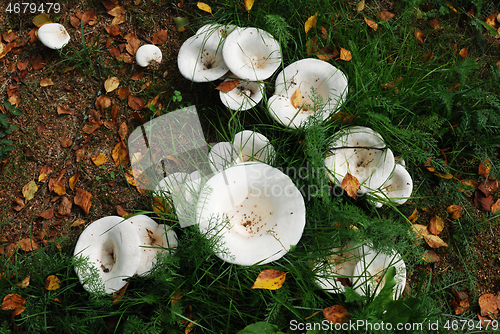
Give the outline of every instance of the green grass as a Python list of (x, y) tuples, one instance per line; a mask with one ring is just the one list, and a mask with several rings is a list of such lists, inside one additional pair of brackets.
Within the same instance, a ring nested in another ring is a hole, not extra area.
[[(182, 102), (195, 104), (212, 141), (228, 141), (242, 129), (254, 129), (268, 137), (278, 154), (275, 166), (289, 173), (297, 187), (305, 194), (307, 222), (300, 244), (280, 260), (267, 265), (246, 267), (224, 263), (214, 255), (214, 240), (207, 240), (193, 227), (182, 229), (176, 227), (180, 245), (174, 255), (164, 255), (148, 278), (133, 277), (123, 299), (113, 304), (112, 296), (90, 295), (81, 286), (74, 272), (73, 240), (60, 240), (61, 252), (54, 244), (32, 253), (15, 252), (1, 267), (0, 291), (19, 294), (26, 298), (26, 310), (15, 318), (13, 324), (28, 333), (104, 333), (108, 331), (122, 333), (182, 333), (189, 322), (195, 322), (193, 333), (234, 333), (253, 323), (267, 321), (286, 333), (299, 333), (289, 330), (291, 321), (320, 323), (324, 318), (320, 310), (336, 304), (344, 305), (354, 319), (378, 322), (384, 317), (371, 304), (374, 298), (360, 298), (351, 292), (336, 295), (323, 292), (314, 283), (315, 262), (332, 254), (332, 249), (352, 240), (356, 243), (370, 243), (378, 250), (395, 249), (403, 256), (412, 279), (403, 299), (412, 306), (406, 322), (440, 321), (440, 331), (447, 332), (443, 326), (447, 320), (478, 320), (474, 310), (455, 317), (449, 302), (452, 298), (451, 289), (467, 290), (477, 311), (476, 276), (480, 260), (474, 249), (474, 236), (490, 227), (486, 221), (498, 222), (498, 215), (483, 212), (479, 217), (469, 196), (458, 190), (459, 180), (439, 178), (423, 166), (430, 158), (439, 173), (461, 174), (462, 179), (477, 178), (477, 165), (487, 157), (492, 163), (492, 175), (500, 176), (498, 153), (500, 145), (500, 100), (498, 92), (499, 69), (495, 65), (500, 49), (498, 42), (489, 40), (484, 27), (464, 14), (472, 5), (465, 1), (449, 1), (461, 14), (452, 13), (445, 1), (434, 1), (434, 9), (424, 13), (425, 18), (418, 19), (416, 9), (428, 1), (398, 1), (391, 11), (397, 16), (385, 23), (378, 21), (375, 13), (387, 8), (370, 1), (363, 13), (357, 13), (355, 1), (256, 1), (250, 13), (241, 9), (242, 2), (220, 1), (209, 3), (214, 11), (213, 17), (196, 9), (196, 3), (184, 3), (192, 12), (192, 30), (208, 22), (259, 27), (272, 33), (281, 42), (284, 67), (296, 60), (316, 56), (307, 52), (307, 42), (316, 36), (318, 47), (346, 48), (352, 52), (352, 61), (329, 61), (347, 74), (350, 92), (340, 112), (354, 117), (351, 124), (343, 124), (337, 120), (311, 122), (308, 128), (293, 131), (282, 127), (269, 116), (264, 103), (247, 112), (228, 112), (217, 102), (218, 94), (205, 92), (215, 84), (187, 84), (182, 87), (172, 87), (170, 81), (160, 78), (143, 97), (149, 99), (166, 89), (172, 100), (167, 109), (174, 111), (179, 105), (174, 91), (182, 92)], [(376, 210), (363, 199), (353, 200), (345, 196), (334, 196), (325, 174), (309, 173), (302, 178), (290, 172), (306, 166), (309, 171), (322, 170), (330, 139), (338, 130), (351, 125), (367, 126), (380, 133), (395, 154), (405, 160), (414, 182), (412, 204)], [(451, 204), (463, 205), (464, 215), (459, 220), (447, 222), (442, 237), (449, 245), (448, 249), (439, 248), (436, 253), (451, 259), (450, 266), (461, 269), (436, 273), (427, 269), (421, 256), (426, 246), (416, 244), (405, 217), (418, 208), (421, 215), (419, 223), (426, 224), (435, 213), (446, 218), (445, 207)], [(271, 268), (287, 272), (286, 282), (280, 290), (252, 290), (251, 286), (260, 271)], [(98, 49), (89, 56), (85, 47), (67, 63), (77, 66), (99, 61)], [(477, 19), (482, 20), (493, 11), (488, 1), (475, 1)], [(44, 281), (48, 275), (56, 275), (62, 280), (60, 289), (51, 291), (44, 290)], [(317, 26), (305, 34), (304, 22), (317, 12)], [(1, 311), (2, 330), (9, 333), (10, 313)], [(175, 226), (177, 217), (167, 213), (156, 220)], [(440, 19), (444, 29), (435, 30), (426, 22), (434, 16)], [(364, 23), (363, 15), (380, 23), (376, 33)], [(414, 36), (414, 28), (420, 28), (427, 37), (422, 45)], [(14, 286), (28, 275), (32, 278), (30, 285), (24, 289)], [(469, 48), (469, 57), (461, 58), (452, 48)], [(383, 85), (401, 77), (396, 89), (384, 89)], [(431, 50), (435, 53), (432, 60), (424, 63), (423, 54)], [(306, 196), (313, 185), (322, 190), (312, 196)], [(178, 290), (182, 295), (180, 302), (170, 303)], [(389, 311), (403, 307), (400, 303), (387, 305)], [(274, 90), (272, 77), (267, 86), (268, 95)], [(321, 38), (321, 26), (327, 30), (328, 38)], [(89, 76), (99, 80), (99, 74), (94, 70)]]

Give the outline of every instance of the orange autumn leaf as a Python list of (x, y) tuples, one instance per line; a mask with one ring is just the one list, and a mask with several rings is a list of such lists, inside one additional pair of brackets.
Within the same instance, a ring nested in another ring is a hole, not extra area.
[(69, 186), (71, 190), (74, 190), (77, 180), (78, 182), (79, 174), (79, 170), (77, 170), (75, 174), (71, 177), (70, 176), (69, 182)]
[(487, 158), (486, 157), (480, 164), (478, 168), (478, 173), (479, 175), (484, 177), (487, 178), (490, 172), (491, 168), (491, 163), (489, 159)]
[(166, 30), (160, 30), (154, 34), (152, 38), (152, 42), (154, 45), (158, 45), (162, 44), (166, 42), (168, 37), (168, 31)]
[(488, 16), (485, 19), (485, 23), (493, 27), (497, 26), (496, 25), (496, 20), (497, 16), (496, 14), (492, 14)]
[(372, 29), (375, 31), (379, 30), (378, 29), (378, 25), (375, 21), (368, 19), (365, 17), (364, 16), (364, 20), (367, 25)]
[(285, 281), (286, 276), (287, 272), (284, 272), (272, 269), (268, 269), (259, 273), (259, 274), (252, 287), (252, 289), (260, 289), (275, 290), (281, 288)]
[(424, 43), (424, 33), (420, 30), (416, 28), (415, 27), (414, 34), (414, 35), (417, 39), (418, 40), (422, 43)]
[(437, 215), (436, 215), (432, 218), (431, 219), (428, 228), (429, 232), (430, 232), (435, 235), (437, 235), (441, 233), (441, 232), (444, 228), (444, 221)]
[(340, 54), (340, 59), (346, 61), (350, 61), (352, 59), (352, 55), (350, 51), (345, 49), (341, 47)]
[(114, 304), (124, 299), (124, 295), (129, 285), (129, 282), (127, 282), (124, 286), (117, 291), (113, 292), (113, 298), (112, 296), (113, 301), (113, 305)]
[(32, 239), (28, 238), (24, 238), (19, 241), (18, 245), (21, 250), (28, 252), (39, 249), (40, 248)]
[(431, 50), (427, 52), (423, 55), (423, 58), (424, 62), (428, 62), (428, 61), (432, 60), (434, 55), (433, 50)]
[(320, 60), (327, 61), (333, 59), (339, 55), (339, 51), (335, 50), (328, 46), (325, 46), (319, 50), (320, 52), (316, 55)]
[(408, 218), (408, 220), (412, 223), (414, 223), (418, 218), (418, 210), (415, 208), (413, 212)]
[(360, 12), (364, 10), (365, 6), (365, 0), (362, 0), (358, 2), (357, 7), (357, 11)]
[(57, 195), (61, 196), (65, 194), (66, 194), (66, 189), (64, 183), (61, 182), (61, 181), (57, 181), (53, 183), (53, 190)]
[(377, 16), (381, 21), (386, 22), (393, 18), (395, 15), (386, 10), (381, 11), (383, 12), (377, 13)]
[(48, 78), (45, 78), (40, 81), (40, 85), (41, 87), (45, 87), (54, 85), (54, 81), (53, 83), (52, 79)]
[(90, 211), (90, 208), (92, 204), (92, 195), (88, 192), (85, 190), (78, 188), (76, 188), (76, 194), (74, 198), (74, 204), (75, 204), (81, 208), (82, 208), (84, 212), (88, 215)]
[(291, 103), (294, 108), (298, 108), (299, 107), (301, 102), (302, 102), (302, 95), (300, 89), (301, 88), (297, 88), (293, 94), (292, 93), (291, 99)]
[(165, 214), (171, 213), (171, 209), (169, 204), (167, 200), (163, 198), (159, 197), (153, 197), (153, 211), (158, 214), (166, 213)]
[(308, 18), (304, 25), (305, 33), (307, 34), (309, 30), (315, 27), (317, 23), (317, 12), (316, 14)]
[(463, 48), (459, 51), (459, 55), (463, 58), (466, 58), (468, 54), (468, 50), (467, 48)]
[(433, 29), (438, 29), (442, 28), (442, 26), (439, 21), (439, 18), (433, 18), (429, 23)]
[(22, 298), (19, 294), (15, 293), (12, 293), (5, 296), (2, 303), (2, 310), (9, 311), (13, 311), (12, 316), (13, 317), (22, 313), (26, 308), (25, 303), (26, 299)]
[(323, 314), (326, 319), (330, 324), (335, 323), (339, 323), (341, 324), (348, 321), (349, 315), (348, 311), (341, 305), (333, 305), (335, 306), (328, 307), (324, 309), (323, 310)]
[(205, 3), (201, 2), (198, 2), (197, 5), (197, 7), (201, 10), (209, 13), (212, 14), (212, 10), (210, 6)]
[(323, 27), (321, 27), (321, 36), (323, 39), (327, 39), (328, 38), (328, 34), (327, 30)]
[(224, 81), (216, 87), (216, 89), (225, 93), (229, 92), (236, 88), (239, 83), (239, 80), (226, 80), (228, 81)]
[(498, 307), (497, 296), (494, 294), (488, 293), (490, 294), (484, 294), (480, 296), (478, 302), (480, 309), (480, 315), (484, 317), (488, 316), (494, 319), (497, 317), (498, 313)]
[(112, 157), (117, 167), (120, 163), (122, 166), (126, 166), (130, 160), (127, 148), (126, 147), (123, 142), (118, 142), (120, 143), (116, 144), (112, 152)]
[(102, 165), (107, 162), (107, 160), (106, 156), (102, 153), (99, 153), (92, 156), (91, 157), (91, 158), (95, 165), (99, 166)]
[(252, 8), (254, 4), (254, 0), (244, 0), (245, 7), (247, 11), (250, 11)]
[(500, 199), (499, 199), (492, 205), (491, 210), (491, 211), (494, 215), (495, 214), (499, 211), (500, 211)]
[(144, 108), (144, 101), (142, 97), (135, 96), (133, 95), (129, 95), (128, 98), (128, 103), (129, 107), (133, 109), (138, 111)]
[(51, 165), (45, 164), (40, 171), (40, 173), (38, 179), (39, 182), (44, 182), (47, 180), (48, 180), (49, 175), (53, 172), (53, 169)]
[(47, 277), (44, 282), (45, 288), (45, 289), (50, 291), (52, 290), (56, 290), (60, 288), (60, 280), (57, 276), (53, 275), (51, 275)]
[(454, 220), (458, 219), (461, 217), (463, 210), (461, 206), (457, 205), (451, 205), (449, 206), (448, 206), (446, 210), (447, 210), (448, 214), (450, 214), (450, 218)]
[(356, 177), (353, 176), (349, 173), (347, 173), (344, 178), (342, 182), (341, 186), (347, 193), (351, 198), (356, 199), (357, 193), (359, 189), (360, 185), (360, 184)]
[(423, 260), (430, 263), (435, 262), (439, 262), (440, 260), (440, 259), (436, 252), (432, 250), (427, 250), (423, 253), (422, 258)]

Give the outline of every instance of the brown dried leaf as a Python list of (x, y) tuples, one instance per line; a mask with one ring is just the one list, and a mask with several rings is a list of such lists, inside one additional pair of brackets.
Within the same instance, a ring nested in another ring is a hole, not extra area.
[(38, 55), (35, 59), (31, 64), (34, 70), (39, 70), (43, 68), (46, 64), (41, 55), (39, 53)]
[(459, 51), (459, 55), (464, 58), (466, 58), (468, 54), (468, 50), (467, 48), (463, 48)]
[(122, 122), (119, 127), (118, 132), (120, 139), (123, 143), (124, 144), (126, 144), (126, 140), (128, 135), (128, 130), (126, 122)]
[(32, 239), (28, 238), (24, 238), (19, 241), (18, 246), (20, 249), (27, 252), (39, 249), (40, 248)]
[(424, 33), (420, 30), (416, 28), (415, 27), (414, 34), (414, 35), (417, 39), (418, 40), (422, 43), (424, 43)]
[(349, 317), (349, 314), (347, 310), (341, 305), (333, 305), (335, 306), (328, 307), (324, 309), (323, 310), (323, 314), (330, 324), (335, 323), (339, 323), (341, 324), (348, 321)]
[(39, 177), (38, 180), (40, 182), (44, 182), (47, 180), (48, 180), (49, 175), (53, 172), (53, 169), (51, 165), (45, 164), (40, 171)]
[(128, 98), (128, 103), (129, 107), (133, 109), (138, 111), (144, 108), (144, 101), (142, 97), (135, 96), (131, 95), (129, 95)]
[(347, 173), (344, 178), (342, 182), (341, 186), (347, 193), (351, 198), (356, 199), (357, 193), (359, 189), (360, 185), (360, 184), (356, 177), (353, 176), (349, 173)]
[(477, 189), (481, 191), (485, 196), (489, 196), (490, 194), (495, 193), (498, 189), (498, 182), (497, 180), (489, 179), (485, 182), (481, 182), (478, 187)]
[(162, 44), (166, 42), (168, 37), (168, 31), (166, 30), (160, 30), (154, 34), (152, 38), (152, 42), (154, 45), (158, 45)]
[(58, 115), (73, 115), (73, 112), (68, 108), (58, 105), (57, 107), (57, 111)]
[(101, 123), (93, 120), (91, 121), (85, 125), (84, 126), (82, 129), (82, 131), (88, 134), (91, 134), (101, 127)]
[(18, 197), (14, 199), (14, 203), (18, 204), (12, 208), (16, 211), (18, 211), (22, 210), (25, 205), (24, 200), (23, 202), (22, 198)]
[(434, 54), (433, 51), (434, 50), (431, 50), (423, 54), (423, 60), (424, 62), (428, 62), (433, 59)]
[(124, 36), (125, 41), (126, 40), (127, 40), (126, 49), (127, 51), (130, 55), (135, 56), (138, 49), (139, 49), (140, 45), (141, 44), (139, 39), (138, 39), (134, 33), (129, 33)]
[(432, 250), (426, 250), (422, 256), (422, 258), (424, 261), (432, 263), (433, 262), (439, 262), (440, 260), (440, 259), (436, 252)]
[(339, 52), (336, 50), (335, 50), (328, 46), (324, 46), (326, 47), (321, 48), (318, 53), (317, 56), (320, 60), (327, 61), (328, 61), (337, 57), (338, 55), (339, 57)]
[(484, 294), (480, 296), (478, 301), (480, 308), (480, 315), (483, 316), (488, 316), (492, 319), (495, 319), (498, 314), (498, 308), (497, 299), (496, 295), (490, 293), (488, 294)]
[(71, 224), (71, 227), (75, 227), (83, 225), (85, 222), (85, 220), (83, 219), (79, 219), (75, 221)]
[(29, 64), (29, 59), (25, 59), (24, 61), (18, 61), (17, 66), (18, 70), (21, 71), (25, 70)]
[(395, 15), (386, 10), (381, 11), (383, 12), (377, 13), (377, 16), (381, 21), (386, 22), (393, 18)]
[(117, 121), (118, 116), (119, 108), (117, 105), (113, 105), (111, 111), (110, 116), (111, 114), (112, 121), (116, 123)]
[(80, 27), (80, 19), (74, 16), (70, 16), (70, 21), (71, 27), (72, 25), (75, 29), (79, 29)]
[(441, 238), (436, 235), (430, 234), (426, 235), (424, 235), (424, 239), (429, 246), (433, 248), (446, 247), (448, 246)]
[(491, 163), (489, 159), (487, 158), (480, 163), (480, 164), (478, 168), (478, 173), (479, 175), (484, 177), (487, 178), (491, 170)]
[(52, 208), (50, 208), (42, 212), (39, 216), (45, 219), (52, 219), (54, 217), (54, 213)]
[(107, 11), (108, 14), (114, 17), (117, 17), (126, 15), (126, 11), (124, 7), (120, 6), (116, 6)]
[(117, 214), (122, 217), (123, 217), (127, 215), (129, 215), (129, 213), (124, 210), (120, 205), (118, 205), (116, 206)]
[(378, 29), (378, 25), (375, 21), (368, 19), (365, 17), (364, 16), (364, 20), (367, 25), (372, 29), (375, 31), (379, 30)]
[(72, 207), (72, 203), (68, 197), (66, 196), (62, 196), (61, 201), (61, 202), (59, 205), (58, 213), (62, 216), (70, 215)]
[(92, 204), (92, 195), (88, 192), (85, 190), (78, 188), (76, 188), (76, 195), (74, 198), (74, 204), (82, 208), (84, 212), (88, 215), (90, 211), (90, 208)]
[(12, 30), (8, 30), (2, 34), (2, 36), (5, 42), (9, 43), (12, 42), (18, 38), (17, 34), (13, 31)]
[(65, 135), (63, 135), (63, 137), (59, 140), (61, 145), (63, 148), (67, 148), (71, 146), (73, 142), (72, 140)]
[(102, 153), (99, 153), (92, 156), (91, 155), (91, 160), (93, 161), (95, 165), (99, 166), (102, 165), (107, 162), (107, 160), (106, 156)]
[(429, 23), (433, 29), (441, 29), (442, 27), (442, 26), (439, 21), (439, 18), (433, 18)]
[(112, 152), (112, 157), (117, 167), (120, 163), (124, 168), (130, 161), (129, 157), (128, 152), (126, 145), (122, 142), (118, 142), (120, 143), (116, 144)]
[(420, 224), (415, 224), (411, 225), (412, 230), (419, 239), (423, 239), (425, 237), (423, 236), (429, 235), (429, 230), (428, 232), (427, 226)]
[(303, 97), (301, 93), (300, 88), (297, 88), (290, 98), (292, 106), (295, 108), (299, 108), (300, 105), (302, 101)]
[(438, 216), (436, 215), (432, 218), (431, 219), (428, 228), (428, 229), (431, 233), (435, 235), (439, 235), (444, 228), (444, 221)]
[(97, 109), (101, 110), (101, 111), (110, 107), (111, 105), (111, 99), (108, 95), (104, 94), (102, 95), (101, 95), (96, 99), (95, 106)]
[(491, 212), (495, 214), (499, 211), (500, 211), (500, 199), (499, 199), (492, 205), (491, 210)]
[(459, 291), (452, 289), (452, 294), (453, 294), (455, 298), (453, 299), (451, 303), (456, 315), (458, 315), (462, 314), (468, 310), (470, 306), (467, 294), (465, 292)]
[(454, 220), (458, 219), (461, 217), (463, 210), (463, 209), (461, 206), (457, 205), (452, 205), (448, 206), (446, 210), (447, 210), (448, 214), (450, 214), (450, 218)]
[(238, 86), (239, 82), (239, 80), (226, 80), (224, 81), (216, 87), (216, 89), (225, 93), (229, 92), (236, 88)]
[(484, 211), (491, 211), (491, 209), (494, 203), (492, 195), (486, 196), (479, 190), (476, 190), (474, 196), (474, 203), (477, 208)]
[(123, 101), (123, 100), (127, 99), (131, 92), (129, 88), (125, 87), (120, 87), (117, 92), (119, 99)]
[(352, 55), (350, 51), (345, 49), (341, 47), (340, 54), (340, 59), (346, 61), (350, 61), (352, 59)]
[(52, 79), (48, 78), (45, 78), (40, 81), (40, 85), (41, 87), (45, 87), (54, 85), (54, 81), (53, 83)]
[(32, 180), (26, 184), (22, 189), (22, 193), (24, 197), (26, 202), (27, 202), (33, 198), (38, 189), (38, 187), (35, 181), (33, 180)]
[(121, 29), (119, 25), (110, 25), (106, 27), (105, 26), (105, 30), (112, 36), (116, 36), (121, 35)]
[(96, 16), (95, 9), (90, 9), (92, 10), (89, 10), (84, 13), (83, 14), (81, 19), (82, 19), (84, 25), (87, 24), (92, 25), (96, 24)]
[(12, 318), (22, 313), (26, 308), (25, 303), (26, 299), (22, 298), (19, 294), (15, 293), (12, 293), (5, 296), (2, 303), (2, 310), (9, 311), (13, 311), (12, 316)]

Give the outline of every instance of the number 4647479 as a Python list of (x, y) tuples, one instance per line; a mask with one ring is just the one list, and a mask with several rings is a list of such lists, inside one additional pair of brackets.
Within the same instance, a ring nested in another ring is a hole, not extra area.
[(49, 2), (38, 5), (34, 3), (18, 2), (10, 2), (4, 10), (8, 13), (12, 13), (16, 14), (25, 13), (32, 13), (30, 14), (39, 13), (59, 13), (61, 9), (60, 3), (53, 3)]

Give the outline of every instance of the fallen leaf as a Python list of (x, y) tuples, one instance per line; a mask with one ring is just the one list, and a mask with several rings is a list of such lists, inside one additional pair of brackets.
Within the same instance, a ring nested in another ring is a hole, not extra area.
[(127, 42), (126, 47), (127, 52), (131, 55), (135, 57), (136, 53), (140, 46), (140, 41), (134, 33), (129, 33), (125, 35), (124, 38)]
[(393, 81), (383, 84), (382, 85), (383, 88), (389, 90), (395, 88), (397, 84), (403, 80), (403, 78), (401, 77), (398, 78), (393, 80)]
[(437, 215), (436, 215), (432, 218), (431, 219), (428, 228), (428, 229), (431, 233), (435, 235), (439, 235), (444, 228), (444, 221)]
[(48, 181), (49, 176), (53, 171), (53, 169), (51, 165), (47, 164), (45, 165), (44, 165), (40, 171), (40, 173), (38, 179), (39, 182), (45, 182), (47, 179)]
[(39, 216), (45, 219), (52, 219), (54, 216), (53, 209), (51, 208), (48, 209), (42, 212)]
[(12, 316), (12, 318), (22, 313), (26, 308), (25, 303), (26, 299), (22, 298), (19, 294), (15, 293), (12, 293), (5, 296), (2, 303), (2, 310), (9, 311), (13, 311)]
[(133, 186), (137, 186), (135, 179), (129, 172), (126, 172), (125, 175), (125, 177), (128, 183)]
[(99, 122), (97, 122), (93, 120), (83, 126), (82, 131), (88, 134), (91, 134), (101, 127), (101, 123)]
[(340, 54), (340, 59), (346, 61), (350, 61), (352, 59), (352, 55), (351, 52), (341, 47)]
[(429, 23), (433, 29), (438, 29), (442, 28), (442, 26), (439, 22), (439, 18), (433, 18)]
[(38, 55), (35, 59), (31, 64), (34, 70), (39, 70), (43, 68), (46, 64), (41, 55), (39, 53)]
[(33, 198), (38, 189), (38, 187), (35, 181), (33, 180), (32, 180), (29, 182), (23, 187), (22, 192), (26, 202), (27, 202)]
[(137, 96), (129, 95), (128, 98), (128, 103), (129, 107), (133, 109), (138, 111), (144, 108), (144, 102), (143, 98)]
[(82, 208), (84, 212), (88, 215), (90, 211), (90, 208), (92, 204), (92, 195), (88, 192), (85, 190), (78, 188), (76, 188), (76, 195), (74, 198), (74, 204), (75, 204), (81, 208)]
[(68, 197), (66, 196), (62, 196), (61, 201), (61, 202), (59, 205), (58, 213), (62, 216), (66, 216), (70, 214), (71, 212), (72, 207), (72, 203)]
[(317, 23), (317, 12), (316, 14), (308, 18), (304, 25), (305, 33), (307, 34), (309, 30), (315, 27)]
[(44, 281), (45, 289), (50, 291), (59, 289), (60, 287), (60, 280), (57, 276), (53, 275), (49, 275)]
[(433, 59), (434, 54), (433, 51), (434, 50), (431, 50), (429, 51), (424, 54), (423, 55), (423, 60), (424, 62), (428, 62)]
[(499, 199), (492, 205), (491, 210), (491, 212), (495, 214), (499, 211), (500, 211), (500, 199)]
[(432, 250), (426, 250), (422, 256), (422, 258), (424, 261), (432, 263), (433, 262), (439, 262), (440, 260), (440, 259), (436, 252)]
[(152, 38), (152, 43), (155, 45), (160, 45), (166, 42), (168, 38), (168, 31), (166, 30), (160, 30), (154, 34)]
[(477, 189), (481, 191), (485, 196), (489, 196), (490, 194), (495, 193), (498, 189), (498, 182), (497, 180), (489, 179), (485, 182), (482, 182), (479, 184)]
[(114, 161), (116, 166), (120, 165), (124, 167), (129, 163), (130, 159), (128, 153), (128, 151), (126, 145), (122, 142), (118, 142), (120, 143), (116, 144), (112, 152), (112, 157)]
[(107, 162), (107, 160), (106, 156), (102, 153), (99, 153), (92, 156), (91, 155), (91, 160), (93, 161), (95, 165), (99, 166), (102, 165)]
[(16, 286), (22, 289), (27, 288), (25, 287), (29, 286), (30, 280), (30, 276), (28, 276), (24, 278), (21, 282), (14, 284)]
[(212, 10), (210, 6), (205, 3), (201, 2), (197, 2), (197, 7), (201, 10), (209, 13), (212, 14)]
[(450, 9), (451, 10), (456, 14), (460, 13), (459, 12), (458, 10), (453, 7), (453, 6), (448, 3), (446, 3), (447, 5)]
[(111, 99), (108, 95), (104, 94), (102, 95), (100, 95), (96, 100), (95, 105), (97, 109), (101, 110), (101, 111), (110, 107), (111, 105)]
[(395, 15), (386, 10), (381, 11), (383, 12), (377, 13), (377, 16), (381, 21), (386, 22), (393, 18)]
[(497, 14), (492, 14), (488, 16), (485, 19), (485, 23), (493, 27), (496, 27), (496, 22)]
[(464, 58), (466, 58), (468, 54), (468, 50), (467, 48), (463, 48), (459, 51), (459, 55)]
[(144, 72), (142, 71), (137, 71), (139, 72), (135, 72), (130, 79), (135, 81), (137, 80), (141, 80), (143, 77)]
[(45, 78), (40, 81), (40, 85), (41, 87), (45, 87), (54, 85), (54, 81), (53, 83), (52, 79), (48, 78)]
[(67, 148), (71, 146), (73, 143), (73, 141), (65, 135), (63, 135), (63, 137), (59, 140), (61, 145), (63, 148)]
[(117, 214), (122, 217), (127, 216), (125, 215), (129, 215), (129, 213), (123, 209), (120, 205), (117, 205), (116, 208)]
[(126, 99), (127, 99), (130, 94), (130, 89), (126, 87), (120, 87), (117, 92), (118, 96), (122, 101)]
[(113, 292), (112, 297), (113, 304), (117, 303), (124, 299), (124, 295), (128, 287), (129, 283), (128, 281), (124, 286), (117, 291)]
[(418, 40), (422, 43), (424, 43), (424, 33), (420, 30), (416, 28), (415, 27), (414, 34), (414, 35), (417, 39)]
[(341, 324), (348, 321), (349, 315), (348, 311), (341, 305), (333, 305), (335, 306), (328, 307), (324, 309), (323, 310), (323, 314), (326, 319), (330, 324), (335, 323), (339, 323)]
[(365, 17), (364, 16), (364, 20), (367, 25), (375, 31), (379, 30), (378, 29), (378, 25), (375, 21), (368, 19)]
[(408, 218), (408, 220), (412, 223), (414, 223), (418, 218), (418, 211), (416, 207), (413, 212)]
[(77, 227), (82, 225), (86, 222), (85, 221), (84, 219), (79, 219), (75, 221), (71, 224), (71, 227)]
[(121, 142), (123, 142), (124, 145), (126, 145), (126, 141), (128, 134), (128, 130), (126, 122), (122, 122), (119, 127), (118, 132)]
[(327, 30), (323, 27), (321, 27), (321, 36), (323, 39), (327, 39), (328, 38), (328, 34)]
[(152, 207), (153, 205), (153, 211), (158, 214), (166, 214), (171, 213), (171, 209), (169, 204), (167, 200), (165, 198), (159, 197), (153, 197), (153, 202)]
[(106, 12), (110, 15), (114, 17), (120, 17), (126, 15), (126, 11), (124, 7), (118, 5), (116, 6), (115, 6)]
[(303, 98), (301, 93), (300, 88), (297, 88), (293, 94), (292, 95), (290, 101), (291, 99), (291, 103), (294, 108), (299, 108), (300, 105), (302, 101), (302, 97)]
[(116, 77), (110, 77), (105, 81), (104, 85), (106, 92), (107, 93), (111, 92), (118, 88), (118, 87), (120, 83), (119, 79)]
[(118, 6), (118, 0), (101, 0), (101, 2), (104, 6), (107, 9), (105, 10), (110, 10)]
[(430, 234), (423, 236), (427, 244), (432, 248), (446, 247), (448, 246), (441, 238), (436, 235)]
[(29, 59), (25, 59), (24, 61), (20, 61), (17, 63), (17, 67), (19, 71), (22, 71), (26, 69), (29, 64)]
[(494, 203), (492, 195), (486, 196), (479, 190), (476, 190), (474, 196), (474, 203), (477, 208), (484, 211), (491, 211), (492, 207)]
[(58, 115), (73, 115), (73, 112), (68, 108), (61, 106), (57, 106), (57, 111)]
[(484, 177), (487, 178), (491, 170), (491, 163), (489, 159), (487, 158), (480, 163), (480, 164), (478, 168), (478, 173), (479, 175)]
[(427, 226), (420, 224), (415, 224), (411, 225), (412, 230), (419, 239), (423, 239), (425, 237), (423, 236), (429, 235), (430, 231), (429, 233)]
[(364, 10), (365, 6), (365, 0), (362, 0), (358, 2), (357, 7), (357, 11), (360, 12)]
[(448, 206), (446, 210), (447, 210), (448, 214), (450, 214), (450, 218), (454, 220), (458, 219), (461, 217), (463, 210), (461, 206), (457, 205), (451, 205), (449, 206)]
[(25, 205), (24, 200), (23, 202), (22, 198), (18, 197), (14, 199), (14, 203), (18, 204), (12, 208), (16, 211), (18, 211), (22, 210)]
[(287, 272), (284, 272), (272, 269), (268, 269), (259, 273), (259, 274), (251, 288), (254, 289), (260, 289), (275, 290), (281, 288), (285, 281), (286, 276)]
[(105, 26), (105, 30), (112, 36), (116, 36), (121, 35), (122, 32), (120, 26), (118, 25), (110, 25), (106, 27)]
[(452, 289), (452, 293), (454, 296), (454, 298), (451, 303), (452, 306), (455, 311), (455, 314), (458, 315), (462, 314), (467, 311), (470, 307), (470, 305), (467, 294), (465, 292), (459, 291)]
[(33, 17), (32, 22), (36, 27), (40, 27), (45, 24), (48, 23), (52, 22), (51, 21), (48, 15), (44, 13), (40, 13), (42, 14), (36, 15), (37, 16)]
[(239, 80), (226, 80), (224, 81), (216, 87), (216, 89), (225, 93), (229, 92), (236, 88), (238, 86), (239, 82)]
[(250, 11), (252, 9), (254, 2), (254, 0), (244, 0), (245, 7), (247, 11)]
[(328, 61), (335, 58), (339, 56), (339, 52), (336, 50), (335, 50), (328, 46), (324, 46), (326, 47), (321, 48), (318, 53), (317, 56), (320, 60), (327, 61)]
[(497, 299), (496, 295), (489, 293), (488, 294), (484, 294), (480, 296), (478, 302), (480, 309), (480, 315), (483, 316), (487, 316), (491, 318), (492, 319), (496, 319), (496, 318), (498, 314), (498, 306)]
[(66, 194), (66, 189), (64, 183), (63, 183), (64, 181), (53, 182), (53, 191), (60, 196)]
[(40, 248), (32, 239), (28, 238), (24, 238), (19, 241), (18, 245), (21, 250), (28, 252), (39, 249)]
[(111, 114), (112, 121), (116, 123), (117, 121), (119, 111), (119, 107), (117, 105), (113, 105), (111, 111), (110, 116)]
[(359, 189), (360, 185), (360, 184), (357, 178), (353, 176), (349, 173), (347, 173), (344, 178), (342, 182), (341, 186), (347, 193), (351, 198), (356, 199), (357, 193)]
[(91, 25), (91, 26), (96, 24), (96, 16), (95, 9), (93, 9), (86, 11), (83, 15), (81, 19), (82, 19), (84, 25), (87, 24)]
[(71, 190), (74, 190), (77, 180), (78, 182), (79, 174), (79, 170), (77, 170), (75, 174), (72, 176), (70, 178), (68, 183)]

